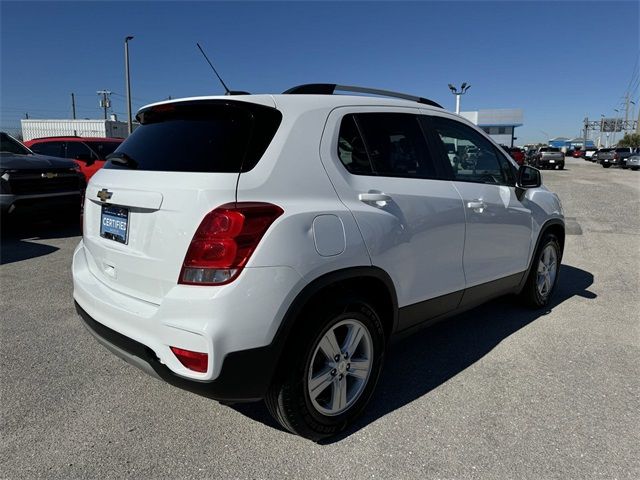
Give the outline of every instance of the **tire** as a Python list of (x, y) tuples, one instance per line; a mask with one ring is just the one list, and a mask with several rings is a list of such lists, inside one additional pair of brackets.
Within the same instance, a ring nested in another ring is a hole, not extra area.
[(611, 164), (603, 164), (605, 163), (602, 164), (603, 168), (610, 168), (611, 166)]
[[(385, 349), (385, 336), (381, 320), (373, 308), (363, 300), (353, 299), (314, 309), (308, 309), (301, 320), (308, 324), (309, 328), (292, 336), (279, 372), (265, 399), (266, 406), (275, 419), (286, 429), (295, 434), (317, 441), (341, 432), (361, 413), (369, 401), (374, 390), (383, 365)], [(353, 335), (360, 336), (354, 351), (348, 352), (347, 346)], [(326, 351), (339, 353), (330, 358)], [(360, 365), (356, 370), (353, 365), (356, 361)], [(314, 396), (311, 388), (317, 383)]]
[(559, 164), (558, 167), (559, 170), (563, 170), (564, 168), (564, 164)]
[(630, 167), (632, 171), (636, 171), (640, 168), (637, 167)]
[[(561, 250), (557, 237), (554, 234), (546, 233), (541, 241), (534, 257), (528, 277), (524, 287), (520, 295), (525, 304), (533, 308), (541, 308), (546, 306), (556, 287), (560, 268)], [(548, 283), (543, 280), (548, 280)]]

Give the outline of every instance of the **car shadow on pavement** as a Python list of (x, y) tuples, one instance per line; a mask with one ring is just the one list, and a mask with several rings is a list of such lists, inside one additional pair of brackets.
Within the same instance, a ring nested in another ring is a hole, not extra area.
[[(319, 443), (326, 444), (338, 442), (387, 414), (410, 403), (428, 393), (476, 362), (506, 338), (541, 317), (548, 314), (558, 305), (575, 296), (592, 299), (597, 297), (587, 289), (593, 284), (593, 274), (572, 266), (561, 265), (559, 283), (549, 306), (540, 310), (531, 310), (519, 305), (516, 297), (502, 297), (465, 313), (436, 324), (391, 345), (387, 353), (387, 360), (375, 393), (364, 413), (351, 427), (341, 434)], [(232, 405), (233, 410), (276, 429), (283, 430), (271, 417), (263, 403)]]
[(33, 240), (42, 240), (73, 237), (81, 235), (79, 223), (62, 225), (56, 225), (49, 221), (43, 221), (35, 223), (19, 222), (3, 222), (0, 231), (0, 265), (8, 264), (46, 255), (56, 251), (60, 248), (54, 246), (30, 241)]

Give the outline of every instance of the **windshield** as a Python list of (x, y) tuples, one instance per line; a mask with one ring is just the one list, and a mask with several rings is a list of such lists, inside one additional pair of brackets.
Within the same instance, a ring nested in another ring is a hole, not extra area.
[(3, 152), (16, 154), (29, 155), (33, 153), (30, 151), (19, 142), (11, 137), (3, 131), (0, 135), (0, 151)]

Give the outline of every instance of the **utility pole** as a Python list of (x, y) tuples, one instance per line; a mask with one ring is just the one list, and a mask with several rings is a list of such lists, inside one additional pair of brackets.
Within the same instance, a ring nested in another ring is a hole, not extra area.
[(29, 119), (29, 115), (27, 111), (25, 114), (25, 119)]
[(588, 130), (589, 122), (588, 117), (587, 116), (584, 120), (584, 126), (583, 145), (583, 151), (585, 151), (587, 147)]
[(102, 95), (102, 99), (101, 99), (99, 104), (102, 109), (103, 107), (104, 113), (104, 118), (106, 121), (107, 117), (107, 109), (111, 107), (111, 104), (109, 96), (113, 92), (105, 90), (96, 91), (98, 95)]
[(75, 121), (76, 117), (76, 114), (75, 99), (74, 93), (71, 93), (72, 112), (72, 117)]

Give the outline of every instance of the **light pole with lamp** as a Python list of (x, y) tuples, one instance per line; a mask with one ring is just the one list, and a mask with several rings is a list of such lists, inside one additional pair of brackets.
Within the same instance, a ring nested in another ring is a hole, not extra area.
[(125, 45), (125, 65), (126, 87), (127, 102), (128, 112), (128, 134), (130, 135), (132, 132), (132, 121), (131, 100), (130, 83), (129, 60), (129, 55), (128, 42), (134, 38), (133, 36), (127, 36), (124, 43)]
[(456, 114), (460, 114), (460, 96), (464, 94), (469, 89), (471, 85), (468, 85), (465, 81), (461, 86), (459, 92), (458, 89), (451, 84), (448, 84), (448, 86), (451, 91), (456, 97)]

